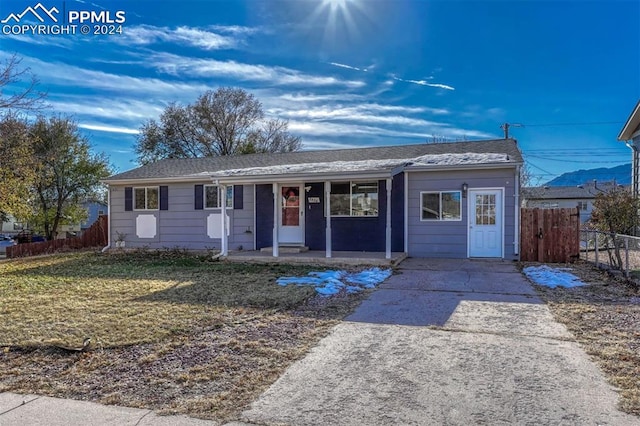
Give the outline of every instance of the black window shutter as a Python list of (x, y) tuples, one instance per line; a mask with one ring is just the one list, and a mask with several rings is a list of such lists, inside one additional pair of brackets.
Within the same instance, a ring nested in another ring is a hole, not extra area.
[(159, 189), (159, 193), (160, 207), (159, 205), (160, 210), (168, 210), (168, 186), (160, 186)]
[(131, 187), (125, 187), (124, 191), (125, 203), (125, 211), (132, 211), (133, 209), (133, 188)]
[(194, 194), (194, 209), (198, 210), (202, 210), (203, 208), (203, 191), (204, 185), (195, 185)]
[(242, 210), (243, 208), (243, 190), (244, 186), (242, 185), (234, 185), (233, 192), (233, 201), (234, 211), (235, 209)]

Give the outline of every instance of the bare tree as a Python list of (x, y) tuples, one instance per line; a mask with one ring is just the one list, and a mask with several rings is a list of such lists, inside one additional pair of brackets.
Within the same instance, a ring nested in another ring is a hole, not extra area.
[(247, 139), (247, 143), (245, 143), (240, 152), (244, 153), (288, 152), (296, 151), (301, 148), (301, 142), (300, 138), (292, 135), (288, 132), (288, 122), (283, 120), (275, 119), (267, 121), (261, 128), (254, 131)]
[(188, 158), (231, 155), (258, 152), (285, 152), (298, 150), (301, 146), (300, 139), (288, 133), (288, 122), (283, 120), (265, 120), (261, 103), (251, 94), (240, 88), (220, 88), (215, 91), (207, 91), (192, 104), (183, 106), (173, 103), (166, 107), (158, 120), (149, 120), (141, 127), (136, 146), (139, 162), (145, 164), (165, 158)]
[[(15, 54), (6, 59), (0, 70), (0, 110), (10, 109), (17, 110), (37, 110), (44, 107), (44, 99), (47, 94), (37, 90), (38, 80), (31, 72), (30, 68), (21, 66), (22, 59)], [(15, 91), (8, 91), (12, 85), (17, 85)], [(28, 80), (25, 86), (23, 80)]]

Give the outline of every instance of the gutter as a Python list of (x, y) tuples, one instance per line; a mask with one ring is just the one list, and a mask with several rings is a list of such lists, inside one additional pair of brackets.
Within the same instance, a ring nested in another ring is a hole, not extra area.
[(110, 249), (111, 247), (111, 231), (112, 233), (111, 224), (111, 219), (112, 219), (110, 211), (111, 204), (111, 200), (110, 189), (109, 185), (107, 183), (107, 215), (108, 219), (107, 228), (107, 244), (106, 246), (102, 248), (101, 252), (104, 253)]

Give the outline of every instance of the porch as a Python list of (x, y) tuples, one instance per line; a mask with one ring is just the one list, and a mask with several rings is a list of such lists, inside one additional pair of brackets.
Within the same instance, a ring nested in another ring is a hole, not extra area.
[(285, 253), (280, 250), (279, 257), (274, 257), (270, 252), (252, 251), (237, 251), (231, 252), (226, 256), (226, 260), (230, 262), (243, 263), (277, 263), (288, 264), (286, 263), (329, 265), (340, 265), (355, 266), (359, 265), (389, 267), (393, 267), (397, 265), (407, 258), (407, 254), (403, 252), (392, 252), (390, 258), (386, 258), (386, 252), (332, 251), (332, 257), (327, 258), (325, 250), (312, 250), (298, 253)]

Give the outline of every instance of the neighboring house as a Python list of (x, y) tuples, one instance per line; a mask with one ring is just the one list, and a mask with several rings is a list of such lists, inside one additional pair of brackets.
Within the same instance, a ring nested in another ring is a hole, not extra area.
[(83, 207), (87, 210), (88, 215), (87, 220), (81, 223), (80, 226), (81, 231), (85, 230), (95, 223), (99, 216), (106, 215), (108, 208), (108, 204), (100, 201), (92, 201), (83, 203)]
[(101, 215), (106, 215), (108, 207), (106, 203), (98, 201), (88, 201), (82, 203), (82, 207), (87, 211), (87, 218), (83, 223), (64, 224), (58, 225), (58, 231), (57, 238), (62, 239), (74, 236), (80, 236), (84, 230), (88, 229), (98, 218)]
[(0, 230), (0, 234), (4, 234), (11, 235), (15, 234), (23, 230), (24, 224), (15, 220), (15, 218), (9, 216), (7, 222), (1, 222)]
[(224, 255), (230, 250), (258, 250), (272, 246), (273, 256), (278, 256), (281, 246), (305, 246), (312, 250), (323, 250), (329, 258), (334, 251), (383, 252), (389, 259), (392, 252), (404, 252), (413, 257), (447, 257), (452, 258), (485, 257), (517, 259), (519, 235), (519, 173), (523, 159), (514, 139), (428, 144), (268, 154), (258, 154), (190, 159), (167, 159), (113, 176), (105, 180), (109, 188), (110, 246), (123, 239), (127, 247), (179, 247), (194, 249), (219, 248)]
[(639, 181), (640, 183), (640, 157), (639, 153), (640, 147), (640, 100), (639, 100), (624, 125), (617, 138), (620, 141), (624, 141), (628, 147), (632, 150), (632, 190), (634, 194), (640, 194)]
[(590, 219), (593, 208), (593, 202), (597, 194), (601, 192), (606, 192), (616, 186), (615, 182), (601, 183), (595, 182), (577, 186), (554, 186), (532, 187), (522, 188), (522, 194), (521, 198), (523, 207), (532, 208), (579, 208), (581, 224)]

